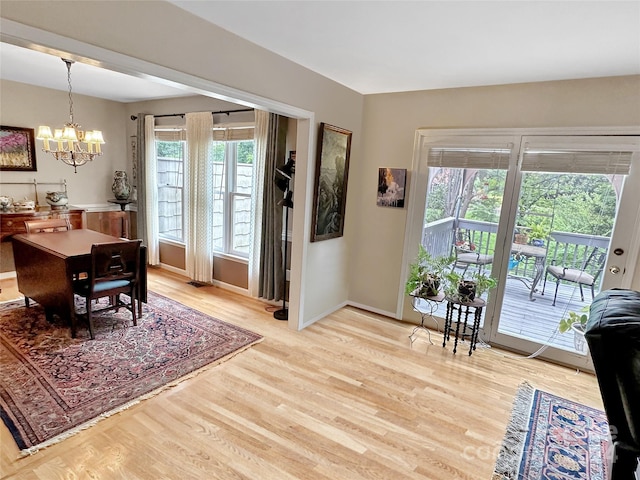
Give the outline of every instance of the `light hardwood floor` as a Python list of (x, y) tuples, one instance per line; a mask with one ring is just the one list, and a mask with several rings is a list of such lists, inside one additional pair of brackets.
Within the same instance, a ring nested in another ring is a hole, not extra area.
[[(151, 270), (149, 282), (150, 289), (226, 321), (251, 329), (265, 337), (260, 344), (168, 390), (34, 455), (22, 458), (5, 425), (0, 425), (0, 477), (10, 479), (239, 479), (274, 480), (443, 479), (489, 479), (518, 385), (525, 379), (538, 388), (602, 409), (595, 376), (537, 360), (526, 360), (495, 349), (478, 349), (470, 358), (463, 347), (454, 357), (450, 346), (441, 347), (441, 334), (431, 333), (435, 345), (429, 345), (424, 334), (411, 347), (408, 336), (414, 326), (353, 308), (344, 308), (300, 332), (289, 330), (285, 322), (274, 320), (265, 303), (214, 287), (194, 288), (182, 276)], [(15, 280), (3, 280), (0, 300), (18, 297)]]

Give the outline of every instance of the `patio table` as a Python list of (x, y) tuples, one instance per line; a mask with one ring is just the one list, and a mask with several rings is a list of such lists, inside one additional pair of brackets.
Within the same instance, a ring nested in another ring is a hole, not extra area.
[(536, 292), (536, 287), (544, 273), (547, 251), (545, 247), (541, 247), (525, 244), (512, 243), (511, 253), (529, 258), (534, 258), (534, 267), (535, 271), (534, 276), (529, 285), (525, 282), (529, 280), (522, 277), (514, 276), (516, 278), (522, 281), (530, 289), (529, 297), (533, 302), (533, 293)]

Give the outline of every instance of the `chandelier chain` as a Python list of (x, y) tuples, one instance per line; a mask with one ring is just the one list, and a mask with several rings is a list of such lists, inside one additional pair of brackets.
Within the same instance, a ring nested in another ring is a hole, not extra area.
[(74, 124), (73, 107), (72, 89), (71, 78), (71, 66), (74, 61), (63, 59), (67, 66), (68, 76), (67, 74), (68, 84), (69, 109), (70, 113), (69, 112), (70, 119), (70, 124)]

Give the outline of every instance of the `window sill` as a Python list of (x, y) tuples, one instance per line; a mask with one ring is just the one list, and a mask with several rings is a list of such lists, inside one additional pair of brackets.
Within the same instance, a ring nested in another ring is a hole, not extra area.
[[(248, 264), (250, 260), (247, 258), (221, 252), (214, 252), (214, 257), (220, 258), (232, 261), (239, 263)], [(185, 243), (178, 241), (169, 239), (161, 238), (158, 242), (165, 244), (181, 248), (186, 248)]]
[(186, 248), (184, 242), (179, 241), (165, 238), (160, 238), (158, 243), (162, 243), (178, 247)]
[(239, 263), (248, 264), (249, 262), (248, 258), (237, 256), (236, 255), (219, 252), (214, 252), (214, 257), (220, 258), (232, 261)]

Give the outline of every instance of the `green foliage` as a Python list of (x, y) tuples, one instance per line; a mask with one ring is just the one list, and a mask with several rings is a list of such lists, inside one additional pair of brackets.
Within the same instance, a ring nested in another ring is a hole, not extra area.
[(183, 153), (183, 145), (181, 141), (156, 141), (157, 151), (157, 155), (158, 157), (178, 159), (182, 159)]
[[(519, 205), (520, 217), (517, 221), (519, 225), (531, 227), (540, 222), (538, 215), (553, 216), (553, 230), (607, 236), (611, 233), (615, 216), (617, 199), (615, 190), (609, 178), (604, 175), (573, 175), (549, 173), (527, 173), (523, 178)], [(552, 225), (544, 225), (550, 229)]]
[(249, 164), (254, 164), (254, 141), (240, 141), (237, 145), (237, 159), (238, 163)]
[(421, 289), (423, 285), (428, 281), (428, 277), (439, 280), (442, 280), (445, 270), (455, 261), (455, 257), (433, 256), (425, 249), (423, 245), (419, 245), (419, 250), (418, 255), (415, 261), (409, 265), (409, 274), (405, 286), (405, 293), (409, 295), (418, 289)]
[(536, 239), (545, 240), (550, 233), (548, 228), (541, 224), (535, 224), (530, 227), (528, 234), (529, 238), (533, 240)]
[(566, 317), (561, 319), (558, 325), (558, 329), (560, 333), (565, 333), (571, 329), (574, 324), (577, 324), (581, 326), (583, 330), (587, 323), (588, 317), (589, 306), (587, 305), (581, 309), (581, 312), (588, 312), (586, 313), (580, 313), (573, 311), (568, 312)]
[(428, 195), (428, 199), (425, 211), (425, 222), (428, 223), (447, 217), (445, 206), (445, 199), (448, 188), (448, 185), (444, 183), (432, 183), (431, 188)]
[[(535, 237), (535, 233), (530, 237), (543, 239), (553, 230), (595, 235), (610, 236), (616, 212), (617, 195), (613, 185), (611, 176), (599, 175), (527, 172), (523, 175), (518, 209), (519, 213), (516, 224), (521, 226), (533, 228), (537, 225), (544, 227), (547, 235)], [(498, 222), (500, 213), (505, 181), (505, 170), (465, 170), (474, 173), (464, 176), (465, 169), (446, 168), (434, 169), (430, 171), (429, 188), (425, 216), (426, 223), (456, 215), (456, 200), (462, 191), (463, 198), (460, 207), (460, 218), (493, 222)], [(463, 190), (463, 181), (467, 183)]]
[(469, 277), (465, 278), (460, 274), (454, 271), (450, 271), (445, 276), (446, 284), (444, 290), (446, 295), (450, 297), (456, 297), (458, 294), (458, 285), (464, 281), (473, 281), (476, 285), (476, 297), (480, 297), (485, 292), (497, 286), (497, 281), (492, 277), (483, 274), (478, 271), (474, 271)]

